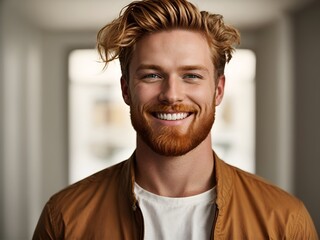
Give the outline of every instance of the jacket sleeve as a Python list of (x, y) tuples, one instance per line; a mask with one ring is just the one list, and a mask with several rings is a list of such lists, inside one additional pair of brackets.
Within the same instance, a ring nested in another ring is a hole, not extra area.
[(301, 239), (318, 240), (319, 238), (313, 222), (307, 210), (302, 202), (300, 202), (300, 206), (298, 214), (295, 223), (292, 228), (291, 230), (292, 234), (291, 233), (288, 239)]
[(63, 239), (63, 231), (61, 215), (55, 213), (53, 206), (49, 201), (45, 206), (43, 210), (39, 219), (33, 235), (33, 240), (48, 240), (59, 239)]

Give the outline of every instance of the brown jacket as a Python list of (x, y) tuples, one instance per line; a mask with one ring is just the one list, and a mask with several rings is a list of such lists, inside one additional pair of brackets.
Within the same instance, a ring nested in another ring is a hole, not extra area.
[[(47, 203), (44, 208), (34, 233), (33, 239), (110, 239), (114, 240), (135, 239), (143, 239), (144, 233), (143, 216), (133, 193), (134, 173), (134, 155), (130, 159), (106, 169), (70, 186), (53, 196)], [(215, 156), (215, 166), (217, 197), (216, 203), (212, 205), (217, 209), (212, 229), (212, 239), (319, 239), (312, 221), (302, 202), (276, 187), (267, 183), (258, 177), (240, 170), (225, 163)]]

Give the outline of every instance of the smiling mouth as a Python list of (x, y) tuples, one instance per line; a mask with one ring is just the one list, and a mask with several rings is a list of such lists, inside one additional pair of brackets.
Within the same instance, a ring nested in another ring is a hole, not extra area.
[(155, 113), (154, 116), (159, 119), (163, 120), (174, 121), (178, 120), (182, 120), (186, 118), (191, 114), (184, 112), (182, 113)]

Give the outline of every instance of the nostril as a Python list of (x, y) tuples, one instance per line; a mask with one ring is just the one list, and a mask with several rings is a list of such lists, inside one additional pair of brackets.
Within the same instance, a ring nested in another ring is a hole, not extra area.
[(165, 92), (161, 92), (159, 95), (159, 101), (164, 103), (167, 104), (171, 104), (175, 103), (180, 102), (183, 100), (183, 96), (180, 94), (172, 94)]

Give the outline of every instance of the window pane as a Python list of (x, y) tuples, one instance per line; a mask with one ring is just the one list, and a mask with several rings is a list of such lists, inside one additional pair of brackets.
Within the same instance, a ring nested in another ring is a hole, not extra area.
[(212, 135), (213, 145), (218, 155), (227, 162), (249, 172), (254, 173), (255, 171), (255, 85), (255, 80), (256, 60), (255, 55), (252, 50), (238, 49), (235, 53), (229, 64), (227, 64), (225, 72), (226, 78), (226, 82), (224, 98), (220, 106), (217, 107), (216, 116), (216, 121), (213, 127)]

